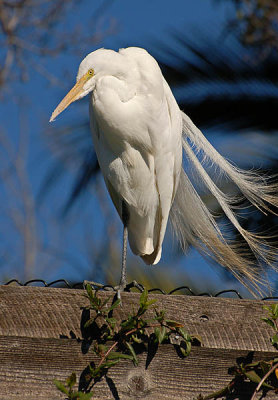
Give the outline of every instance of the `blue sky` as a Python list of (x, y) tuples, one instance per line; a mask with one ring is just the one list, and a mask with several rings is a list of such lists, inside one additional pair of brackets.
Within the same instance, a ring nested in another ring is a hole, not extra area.
[(169, 41), (168, 35), (170, 30), (183, 29), (185, 28), (189, 35), (192, 32), (205, 29), (212, 34), (219, 34), (218, 27), (222, 24), (223, 20), (227, 15), (231, 6), (220, 2), (217, 4), (212, 1), (194, 0), (196, 1), (184, 0), (165, 1), (155, 0), (137, 2), (133, 2), (126, 0), (118, 2), (114, 1), (107, 12), (107, 16), (112, 16), (116, 17), (119, 27), (119, 33), (112, 38), (107, 39), (107, 45), (112, 43), (116, 47), (120, 46), (124, 43), (134, 43), (136, 46), (154, 40)]
[[(194, 42), (194, 38), (201, 34), (208, 35), (210, 39), (221, 45), (221, 33), (232, 8), (227, 2), (196, 0), (192, 1), (186, 0), (154, 0), (135, 2), (123, 0), (119, 1), (111, 1), (96, 23), (91, 17), (92, 13), (96, 3), (85, 1), (76, 8), (69, 11), (68, 16), (59, 29), (68, 29), (77, 22), (82, 30), (88, 35), (113, 26), (113, 33), (105, 37), (90, 49), (80, 43), (80, 49), (73, 54), (63, 54), (53, 59), (38, 60), (47, 71), (59, 81), (59, 85), (52, 85), (35, 70), (27, 83), (14, 85), (12, 89), (13, 95), (0, 105), (0, 118), (5, 121), (5, 127), (16, 148), (20, 126), (18, 110), (24, 115), (28, 128), (24, 134), (25, 138), (29, 137), (30, 147), (28, 151), (28, 171), (35, 196), (39, 193), (43, 180), (49, 169), (57, 160), (49, 150), (48, 133), (54, 134), (65, 124), (74, 123), (77, 116), (84, 119), (88, 118), (88, 99), (73, 105), (50, 127), (48, 121), (52, 111), (74, 82), (78, 66), (83, 56), (99, 47), (116, 49), (130, 45), (142, 46), (159, 53), (158, 44), (162, 43), (170, 47), (177, 46), (176, 42), (170, 36), (171, 32), (181, 31)], [(94, 186), (91, 186), (91, 196), (81, 200), (79, 207), (74, 208), (67, 221), (59, 239), (59, 258), (55, 260), (54, 266), (46, 267), (33, 271), (33, 275), (49, 279), (65, 278), (76, 280), (85, 279), (90, 266), (85, 256), (84, 236), (90, 241), (90, 234), (97, 248), (101, 236), (99, 232), (103, 231), (102, 212), (93, 212), (99, 208), (98, 200), (94, 195)], [(58, 227), (56, 232), (59, 237), (59, 212), (69, 192), (73, 181), (74, 163), (65, 167), (65, 172), (58, 184), (39, 205), (38, 216), (43, 243), (55, 243), (52, 233), (48, 231), (47, 225), (51, 220)], [(184, 277), (188, 276), (199, 283), (200, 290), (206, 286), (206, 281), (210, 281), (212, 286), (219, 284), (219, 273), (213, 269), (194, 251), (186, 258), (178, 260), (171, 253), (172, 242), (170, 238), (165, 246), (166, 251), (162, 262), (161, 270), (165, 268), (165, 264), (175, 263), (174, 269), (166, 270), (167, 274), (174, 275), (179, 271), (183, 271)], [(9, 248), (13, 248), (13, 230), (8, 227)], [(219, 148), (225, 145), (218, 133), (217, 140), (212, 135), (212, 139)], [(15, 100), (18, 96), (24, 100), (19, 109)], [(147, 274), (147, 267), (139, 262), (141, 268)], [(117, 233), (122, 229), (118, 220)], [(228, 282), (229, 288), (238, 285)], [(14, 268), (13, 273), (23, 276)], [(97, 4), (108, 4), (108, 2), (101, 1)], [(86, 224), (87, 233), (84, 233), (84, 224)], [(5, 229), (2, 229), (1, 235), (5, 235)], [(9, 203), (9, 194), (5, 198)]]

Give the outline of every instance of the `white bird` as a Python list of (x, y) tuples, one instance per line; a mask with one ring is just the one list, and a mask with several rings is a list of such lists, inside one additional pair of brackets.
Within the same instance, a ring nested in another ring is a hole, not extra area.
[[(90, 93), (90, 120), (94, 146), (102, 173), (111, 198), (124, 225), (124, 239), (122, 271), (120, 289), (124, 288), (126, 284), (125, 272), (127, 235), (132, 252), (140, 256), (146, 264), (155, 264), (159, 262), (169, 214), (174, 229), (184, 250), (191, 244), (195, 247), (229, 269), (244, 284), (257, 289), (260, 282), (260, 271), (257, 264), (268, 264), (274, 268), (278, 250), (268, 244), (261, 235), (256, 235), (242, 228), (233, 210), (239, 198), (224, 194), (207, 173), (203, 166), (203, 162), (208, 160), (232, 181), (251, 203), (262, 211), (270, 211), (269, 205), (278, 206), (278, 185), (273, 184), (253, 171), (246, 172), (232, 165), (217, 152), (186, 114), (181, 111), (155, 59), (143, 48), (130, 47), (117, 52), (105, 49), (99, 49), (87, 55), (80, 64), (75, 85), (63, 99), (52, 114), (50, 121), (54, 120), (66, 107)], [(221, 231), (212, 215), (198, 194), (182, 167), (182, 151), (191, 163), (198, 177), (216, 199), (226, 215), (248, 244), (256, 259), (246, 257), (246, 250), (235, 247)], [(202, 161), (195, 155), (198, 151), (203, 157)]]

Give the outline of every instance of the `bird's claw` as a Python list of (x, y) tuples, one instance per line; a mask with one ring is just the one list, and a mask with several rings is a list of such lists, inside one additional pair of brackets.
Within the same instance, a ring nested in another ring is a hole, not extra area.
[(121, 294), (121, 293), (125, 291), (129, 292), (131, 288), (135, 287), (136, 288), (141, 292), (145, 291), (144, 290), (144, 286), (140, 284), (136, 281), (134, 280), (131, 282), (127, 284), (125, 281), (121, 282), (120, 283), (120, 284), (116, 286), (106, 285), (91, 281), (84, 280), (83, 283), (83, 288), (86, 289), (86, 285), (88, 284), (94, 289), (101, 289), (107, 291), (112, 291), (116, 292), (116, 296), (121, 302), (120, 304), (122, 305)]

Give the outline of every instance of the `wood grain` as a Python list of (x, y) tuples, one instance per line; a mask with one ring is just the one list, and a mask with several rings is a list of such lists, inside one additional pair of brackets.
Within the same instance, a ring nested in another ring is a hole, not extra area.
[[(246, 300), (184, 296), (150, 295), (157, 300), (157, 308), (166, 310), (168, 317), (182, 322), (188, 332), (202, 337), (202, 347), (194, 347), (189, 357), (182, 360), (171, 345), (162, 345), (146, 369), (146, 353), (139, 355), (139, 366), (135, 368), (130, 361), (123, 361), (109, 371), (108, 375), (93, 387), (94, 399), (158, 399), (195, 399), (200, 393), (204, 395), (220, 389), (232, 379), (227, 370), (236, 364), (237, 359), (251, 354), (256, 359), (270, 359), (277, 355), (270, 343), (271, 329), (260, 319), (264, 314), (262, 307), (266, 302)], [(85, 312), (83, 308), (89, 304), (82, 290), (48, 288), (0, 286), (0, 400), (51, 400), (64, 398), (56, 389), (53, 383), (54, 378), (64, 381), (74, 370), (77, 374), (79, 383), (84, 386), (84, 375), (89, 362), (96, 362), (83, 326)], [(138, 302), (140, 294), (135, 293), (122, 293), (123, 308), (117, 308), (114, 317), (125, 318)], [(255, 386), (248, 383), (241, 391), (241, 395), (232, 399), (250, 399)], [(278, 395), (267, 395), (270, 400)], [(112, 294), (100, 293), (105, 297)]]
[[(149, 295), (157, 300), (157, 308), (166, 310), (169, 317), (183, 323), (189, 333), (201, 335), (204, 347), (264, 351), (272, 351), (273, 349), (269, 339), (272, 333), (271, 328), (260, 319), (267, 314), (261, 308), (267, 303), (260, 301), (175, 295)], [(70, 337), (70, 331), (77, 337), (82, 337), (80, 326), (80, 320), (82, 312), (82, 307), (88, 305), (88, 301), (85, 297), (82, 290), (50, 288), (0, 286), (0, 335), (7, 336), (21, 336), (41, 338), (58, 338), (62, 335)], [(136, 308), (140, 295), (136, 293), (122, 293), (123, 307), (116, 309), (115, 316), (124, 319), (132, 309)], [(100, 293), (101, 296), (112, 296), (107, 293)]]
[[(133, 367), (129, 361), (122, 361), (120, 365), (112, 368), (106, 377), (96, 384), (93, 389), (94, 399), (117, 399), (128, 400), (140, 398), (151, 400), (162, 400), (177, 399), (192, 400), (200, 394), (205, 395), (224, 387), (233, 377), (227, 373), (229, 368), (236, 364), (236, 358), (248, 356), (246, 351), (216, 349), (193, 348), (191, 355), (185, 359), (180, 359), (172, 345), (162, 345), (148, 367), (146, 369), (146, 354), (139, 355), (139, 367)], [(1, 387), (0, 394), (1, 400), (53, 400), (65, 398), (56, 389), (53, 383), (54, 378), (63, 381), (74, 371), (77, 373), (78, 379), (81, 383), (88, 364), (96, 359), (92, 353), (82, 354), (81, 347), (74, 339), (18, 338), (13, 337), (7, 338), (1, 337), (0, 342), (0, 351), (1, 355), (0, 376)], [(240, 399), (248, 400), (255, 389), (255, 384), (247, 384), (242, 390)], [(256, 354), (254, 358), (262, 357), (267, 360), (272, 358), (275, 354), (267, 352)], [(276, 397), (270, 395), (266, 398), (272, 399)]]

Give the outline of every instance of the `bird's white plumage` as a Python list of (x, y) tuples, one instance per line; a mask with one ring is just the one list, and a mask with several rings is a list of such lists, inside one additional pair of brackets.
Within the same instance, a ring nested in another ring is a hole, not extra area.
[[(123, 217), (123, 204), (129, 216), (127, 226), (130, 246), (133, 252), (141, 256), (146, 263), (154, 264), (159, 261), (169, 213), (173, 227), (184, 249), (189, 245), (193, 245), (231, 270), (236, 277), (245, 284), (244, 277), (249, 280), (248, 286), (257, 289), (260, 281), (260, 270), (258, 266), (267, 264), (274, 268), (277, 261), (277, 249), (261, 236), (247, 231), (240, 224), (234, 210), (238, 205), (238, 198), (222, 192), (203, 167), (204, 162), (208, 160), (232, 181), (251, 203), (259, 209), (268, 212), (278, 207), (278, 185), (270, 182), (253, 171), (243, 171), (232, 165), (217, 152), (186, 114), (181, 112), (171, 91), (155, 59), (144, 49), (133, 47), (116, 51), (100, 49), (88, 54), (80, 65), (77, 77), (77, 82), (53, 112), (50, 121), (54, 120), (68, 105), (91, 92), (90, 105), (90, 119), (95, 149), (108, 191), (121, 218)], [(246, 257), (246, 248), (234, 245), (220, 230), (213, 216), (201, 199), (182, 167), (182, 148), (192, 166), (199, 181), (211, 192), (230, 221), (245, 240), (254, 257)], [(196, 152), (203, 155), (203, 162), (196, 156)]]
[[(130, 246), (133, 252), (141, 256), (148, 263), (153, 264), (159, 261), (169, 213), (176, 190), (181, 167), (182, 153), (182, 120), (179, 108), (155, 60), (144, 49), (131, 48), (119, 50), (118, 65), (122, 72), (120, 77), (115, 77), (107, 73), (96, 79), (95, 89), (92, 93), (90, 112), (94, 145), (105, 181), (116, 208), (121, 217), (122, 205), (123, 199), (128, 207), (129, 217), (128, 229)], [(99, 50), (98, 56), (102, 51), (102, 60), (107, 57), (108, 71), (111, 51)], [(93, 52), (90, 57), (90, 64), (96, 66), (97, 62)], [(89, 62), (89, 58), (84, 61)]]

